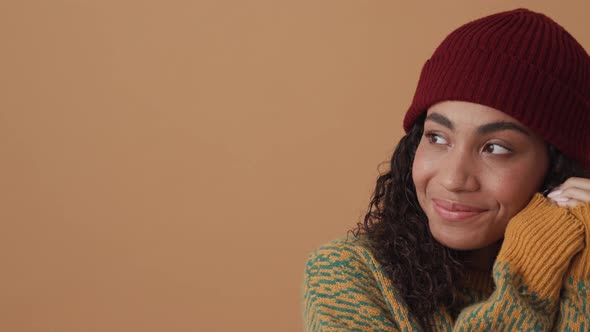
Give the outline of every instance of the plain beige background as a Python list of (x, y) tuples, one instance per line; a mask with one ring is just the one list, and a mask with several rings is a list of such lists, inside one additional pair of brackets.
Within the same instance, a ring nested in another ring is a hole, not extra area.
[(446, 34), (467, 21), (505, 9), (525, 7), (544, 12), (566, 27), (588, 50), (590, 46), (589, 1), (321, 1), (225, 1), (205, 0), (183, 1), (1, 1), (0, 7), (0, 331), (301, 331), (300, 287), (306, 254), (324, 242), (347, 233), (363, 215), (381, 162), (388, 160), (402, 133), (401, 118), (410, 101), (423, 63)]

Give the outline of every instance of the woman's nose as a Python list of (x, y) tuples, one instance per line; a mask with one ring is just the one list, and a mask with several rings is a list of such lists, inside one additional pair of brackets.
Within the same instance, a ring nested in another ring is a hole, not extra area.
[(468, 192), (477, 191), (480, 187), (478, 170), (478, 166), (473, 157), (461, 150), (457, 149), (456, 151), (449, 152), (444, 161), (439, 167), (439, 173), (441, 185), (449, 191), (453, 192), (470, 191)]

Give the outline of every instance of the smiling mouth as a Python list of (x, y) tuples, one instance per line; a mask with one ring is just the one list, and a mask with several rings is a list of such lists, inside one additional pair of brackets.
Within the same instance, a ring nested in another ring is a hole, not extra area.
[(453, 221), (457, 221), (462, 220), (476, 216), (481, 214), (487, 210), (458, 203), (444, 200), (434, 199), (432, 200), (434, 209), (440, 217), (446, 220)]

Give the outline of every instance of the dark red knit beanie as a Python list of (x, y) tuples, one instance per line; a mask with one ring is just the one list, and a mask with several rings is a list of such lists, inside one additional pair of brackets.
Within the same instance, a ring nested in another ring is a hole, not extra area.
[(412, 127), (417, 118), (435, 103), (446, 100), (459, 100), (481, 104), (498, 109), (510, 115), (540, 135), (547, 142), (558, 148), (561, 152), (590, 169), (590, 58), (584, 49), (565, 29), (545, 15), (525, 9), (516, 9), (481, 18), (463, 25), (448, 35), (423, 67), (412, 103), (405, 116), (403, 124), (406, 132)]

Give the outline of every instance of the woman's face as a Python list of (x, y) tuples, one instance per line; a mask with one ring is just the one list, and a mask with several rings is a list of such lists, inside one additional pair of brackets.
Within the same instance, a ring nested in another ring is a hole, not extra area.
[(548, 169), (548, 156), (546, 144), (531, 131), (509, 115), (487, 106), (462, 101), (446, 101), (434, 105), (428, 110), (424, 126), (424, 133), (417, 149), (413, 165), (413, 178), (419, 203), (428, 217), (429, 227), (435, 239), (445, 246), (459, 250), (468, 250), (484, 248), (494, 244), (502, 238), (508, 222), (518, 212), (525, 207), (535, 192), (539, 190)]

